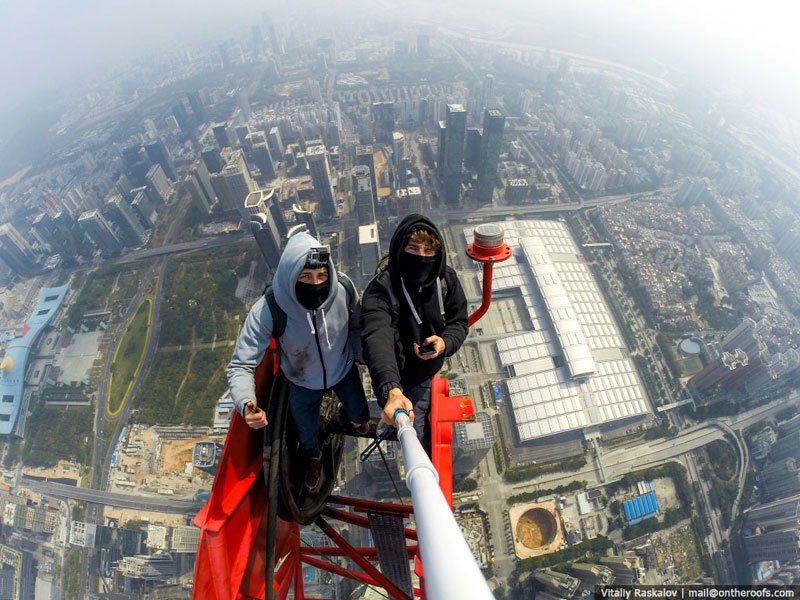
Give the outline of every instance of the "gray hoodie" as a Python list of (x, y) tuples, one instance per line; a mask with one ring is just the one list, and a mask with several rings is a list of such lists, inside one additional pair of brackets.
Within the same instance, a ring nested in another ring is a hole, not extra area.
[[(279, 364), (287, 379), (304, 388), (318, 390), (329, 388), (341, 381), (354, 364), (353, 344), (348, 342), (350, 325), (347, 292), (339, 281), (332, 263), (328, 265), (330, 288), (329, 296), (319, 308), (313, 311), (306, 310), (296, 299), (295, 285), (311, 248), (322, 246), (315, 238), (301, 231), (289, 239), (279, 262), (272, 284), (276, 304), (286, 313), (286, 328), (280, 340)], [(232, 398), (238, 411), (242, 412), (245, 402), (255, 401), (254, 373), (272, 338), (273, 320), (268, 304), (263, 295), (251, 309), (239, 335), (233, 356), (227, 368), (227, 376)], [(355, 331), (352, 336), (357, 339), (361, 332)]]

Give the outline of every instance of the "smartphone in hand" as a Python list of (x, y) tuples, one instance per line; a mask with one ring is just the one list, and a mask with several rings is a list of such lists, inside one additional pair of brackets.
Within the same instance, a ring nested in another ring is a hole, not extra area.
[(419, 350), (420, 355), (425, 356), (432, 355), (436, 353), (435, 345), (432, 343), (428, 344), (420, 345)]

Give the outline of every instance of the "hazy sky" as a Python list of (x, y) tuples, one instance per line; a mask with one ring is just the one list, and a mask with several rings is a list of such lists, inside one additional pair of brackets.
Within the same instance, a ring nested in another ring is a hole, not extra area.
[[(796, 31), (800, 9), (793, 0), (494, 0), (487, 2), (446, 0), (435, 3), (417, 0), (410, 10), (408, 1), (398, 2), (396, 11), (388, 10), (392, 0), (349, 1), (376, 9), (376, 14), (403, 14), (416, 19), (424, 18), (421, 7), (434, 6), (438, 16), (462, 10), (476, 16), (476, 25), (487, 22), (476, 15), (484, 11), (487, 17), (516, 23), (515, 16), (522, 13), (557, 24), (557, 28), (593, 28), (599, 38), (629, 37), (639, 43), (658, 43), (696, 63), (737, 75), (746, 73), (796, 92), (800, 91), (800, 44)], [(0, 0), (0, 70), (3, 92), (0, 96), (0, 112), (5, 112), (27, 99), (30, 95), (59, 85), (65, 78), (77, 76), (98, 67), (114, 63), (152, 48), (206, 40), (212, 45), (241, 28), (241, 38), (248, 36), (245, 17), (272, 10), (274, 4), (253, 0)], [(292, 4), (293, 9), (319, 15), (319, 9), (347, 11), (341, 0), (329, 0), (324, 3), (301, 0)]]

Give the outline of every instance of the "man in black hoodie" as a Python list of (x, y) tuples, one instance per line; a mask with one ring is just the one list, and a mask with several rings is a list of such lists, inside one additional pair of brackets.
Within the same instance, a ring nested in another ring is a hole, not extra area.
[(445, 358), (456, 354), (468, 334), (468, 309), (465, 295), (455, 271), (446, 265), (446, 253), (442, 236), (436, 226), (424, 216), (413, 213), (401, 221), (391, 241), (387, 269), (374, 277), (363, 294), (361, 319), (364, 356), (369, 369), (375, 394), (383, 410), (382, 419), (393, 425), (395, 410), (402, 408), (409, 411), (417, 434), (426, 450), (430, 454), (431, 440), (429, 417), (432, 377), (441, 369)]

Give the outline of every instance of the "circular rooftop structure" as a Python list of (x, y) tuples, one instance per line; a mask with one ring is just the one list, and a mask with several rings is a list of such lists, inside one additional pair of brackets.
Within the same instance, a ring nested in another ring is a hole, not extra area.
[(693, 337), (682, 339), (682, 341), (679, 344), (679, 349), (681, 353), (685, 356), (696, 356), (702, 353), (702, 342), (698, 339)]
[(541, 548), (550, 545), (554, 540), (557, 529), (557, 525), (556, 520), (553, 514), (544, 508), (537, 507), (528, 510), (522, 515), (517, 523), (516, 530), (516, 534), (521, 544), (533, 550)]

